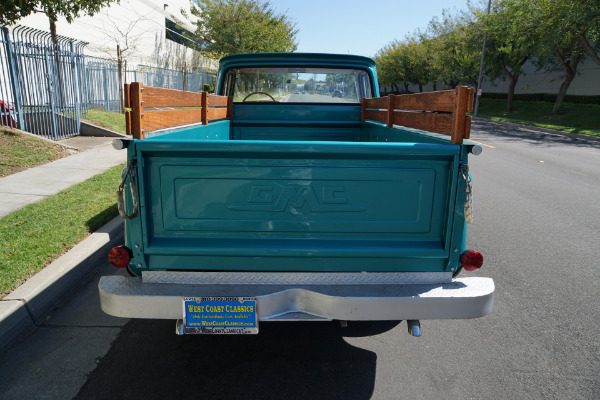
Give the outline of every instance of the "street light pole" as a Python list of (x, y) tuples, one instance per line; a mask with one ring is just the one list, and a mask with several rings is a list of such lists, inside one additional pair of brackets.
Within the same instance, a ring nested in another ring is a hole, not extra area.
[[(481, 93), (481, 87), (483, 75), (483, 71), (484, 63), (485, 53), (487, 38), (487, 29), (484, 34), (484, 38), (479, 73), (477, 85), (477, 92), (474, 111), (474, 116), (478, 116), (478, 111)], [(489, 15), (491, 6), (491, 0), (488, 0), (487, 15)]]

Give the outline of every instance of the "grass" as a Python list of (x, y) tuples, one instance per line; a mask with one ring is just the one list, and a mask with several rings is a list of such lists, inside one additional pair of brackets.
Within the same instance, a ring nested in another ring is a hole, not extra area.
[(527, 125), (548, 128), (562, 131), (596, 136), (600, 136), (600, 105), (590, 104), (585, 104), (563, 103), (560, 114), (551, 116), (553, 103), (547, 102), (525, 101), (514, 101), (513, 107), (515, 112), (505, 115), (506, 101), (499, 99), (487, 99), (483, 98), (480, 104), (478, 116), (495, 120), (511, 122)]
[(0, 241), (2, 248), (0, 255), (0, 299), (9, 293), (56, 258), (70, 249), (77, 243), (109, 221), (118, 214), (116, 203), (116, 189), (120, 182), (120, 176), (123, 166), (116, 167), (36, 203), (27, 206), (0, 219)]
[(62, 158), (70, 154), (64, 147), (35, 137), (30, 135), (24, 134), (12, 129), (4, 127), (0, 129), (0, 177), (2, 177)]
[(125, 118), (124, 114), (95, 109), (89, 109), (86, 118), (83, 120), (89, 123), (109, 129), (119, 133), (125, 134)]

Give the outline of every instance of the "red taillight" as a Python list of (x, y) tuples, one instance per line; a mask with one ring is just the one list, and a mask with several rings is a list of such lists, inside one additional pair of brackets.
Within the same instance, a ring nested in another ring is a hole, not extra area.
[(111, 249), (108, 254), (108, 259), (110, 263), (114, 266), (118, 268), (123, 268), (127, 266), (131, 260), (131, 256), (130, 252), (126, 247), (122, 246), (118, 246)]
[(463, 269), (470, 272), (478, 270), (482, 266), (483, 262), (483, 258), (482, 254), (476, 251), (468, 251), (463, 254), (461, 258), (461, 262)]

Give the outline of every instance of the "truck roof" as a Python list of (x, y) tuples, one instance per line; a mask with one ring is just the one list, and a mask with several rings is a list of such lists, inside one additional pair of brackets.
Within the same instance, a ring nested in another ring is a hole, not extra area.
[(220, 72), (232, 67), (276, 65), (287, 66), (287, 65), (302, 66), (324, 66), (348, 68), (375, 69), (375, 61), (370, 58), (362, 56), (345, 54), (309, 53), (246, 53), (244, 54), (234, 54), (223, 57), (220, 61)]

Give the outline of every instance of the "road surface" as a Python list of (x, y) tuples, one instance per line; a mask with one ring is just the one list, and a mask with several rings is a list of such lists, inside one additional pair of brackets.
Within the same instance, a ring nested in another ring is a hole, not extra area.
[[(473, 125), (472, 138), (484, 147), (483, 155), (471, 158), (475, 220), (470, 228), (468, 245), (484, 254), (484, 267), (474, 275), (494, 277), (496, 288), (494, 312), (485, 318), (463, 321), (422, 321), (423, 337), (409, 337), (405, 323), (354, 324), (342, 329), (335, 323), (262, 323), (259, 336), (176, 336), (174, 321), (120, 320), (100, 313), (94, 281), (61, 307), (35, 333), (3, 355), (0, 364), (0, 399), (70, 399), (164, 399), (168, 398), (255, 399), (555, 399), (600, 399), (600, 283), (600, 142), (576, 139), (477, 120)], [(111, 273), (115, 270), (106, 265), (100, 273)]]

